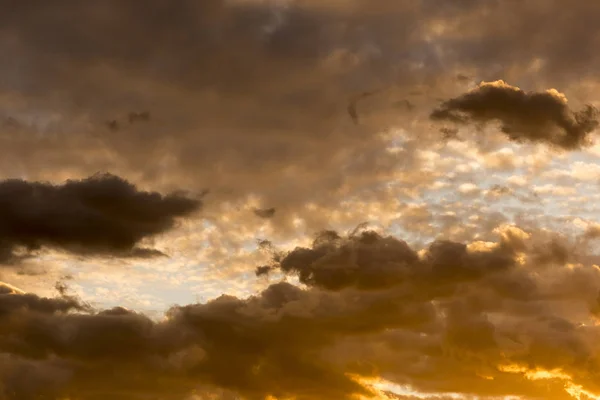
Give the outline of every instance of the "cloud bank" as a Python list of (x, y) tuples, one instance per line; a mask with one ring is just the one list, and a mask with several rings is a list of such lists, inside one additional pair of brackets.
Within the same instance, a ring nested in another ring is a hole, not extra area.
[[(26, 399), (41, 395), (57, 399), (66, 397), (79, 399), (156, 397), (177, 399), (202, 388), (224, 389), (248, 399), (279, 398), (316, 399), (372, 397), (376, 392), (364, 383), (370, 378), (382, 377), (430, 393), (454, 392), (484, 396), (520, 395), (524, 398), (569, 398), (560, 386), (579, 387), (597, 392), (599, 351), (597, 347), (600, 270), (552, 234), (525, 232), (511, 225), (497, 231), (498, 241), (469, 243), (435, 242), (423, 251), (415, 251), (400, 239), (366, 231), (346, 237), (330, 232), (318, 236), (312, 248), (299, 248), (285, 255), (277, 266), (299, 276), (305, 289), (281, 281), (246, 299), (225, 295), (209, 302), (172, 307), (161, 322), (122, 307), (94, 312), (74, 297), (43, 298), (4, 286), (0, 298), (0, 308), (5, 322), (0, 330), (0, 352), (5, 361), (0, 371), (3, 394), (8, 399)], [(531, 378), (541, 371), (558, 376), (552, 381), (541, 381)]]

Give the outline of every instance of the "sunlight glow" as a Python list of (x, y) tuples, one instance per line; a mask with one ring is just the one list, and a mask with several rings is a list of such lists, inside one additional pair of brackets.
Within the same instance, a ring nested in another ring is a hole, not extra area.
[[(394, 398), (385, 393), (391, 393), (402, 396), (410, 396), (419, 399), (434, 399), (442, 396), (453, 399), (466, 399), (466, 397), (460, 394), (454, 393), (424, 393), (417, 390), (408, 385), (399, 385), (381, 378), (370, 378), (354, 377), (358, 382), (367, 387), (375, 393), (377, 400), (394, 400)], [(362, 396), (359, 400), (369, 400), (369, 398)]]
[(592, 393), (593, 392), (587, 390), (580, 385), (574, 383), (572, 377), (559, 369), (550, 370), (536, 369), (530, 369), (525, 366), (514, 364), (504, 365), (499, 366), (499, 370), (503, 372), (522, 374), (529, 380), (559, 380), (564, 381), (564, 390), (572, 397), (578, 400), (600, 400), (600, 395)]

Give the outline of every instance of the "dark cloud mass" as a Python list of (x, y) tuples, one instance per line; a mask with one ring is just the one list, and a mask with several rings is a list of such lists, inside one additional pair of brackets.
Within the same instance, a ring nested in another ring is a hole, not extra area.
[(518, 88), (509, 85), (502, 81), (481, 83), (477, 88), (459, 97), (446, 101), (431, 113), (431, 119), (441, 121), (449, 121), (464, 125), (499, 122), (502, 132), (512, 140), (521, 141), (541, 142), (557, 146), (566, 149), (575, 149), (589, 143), (589, 134), (598, 127), (598, 110), (592, 106), (588, 106), (580, 111), (574, 112), (569, 109), (566, 97), (555, 90), (528, 93)]
[[(500, 240), (490, 244), (436, 242), (420, 255), (398, 239), (369, 232), (342, 237), (331, 232), (316, 239), (314, 249), (294, 250), (281, 263), (301, 272), (308, 267), (314, 272), (306, 290), (284, 282), (275, 284), (247, 299), (224, 295), (207, 303), (171, 307), (163, 321), (154, 321), (141, 314), (120, 307), (96, 312), (72, 297), (43, 298), (7, 287), (0, 291), (0, 310), (4, 322), (0, 328), (0, 395), (7, 399), (47, 398), (52, 399), (145, 398), (182, 399), (191, 392), (226, 390), (248, 399), (280, 398), (313, 399), (353, 399), (357, 393), (372, 398), (372, 390), (347, 374), (367, 378), (380, 376), (430, 392), (457, 392), (491, 396), (520, 394), (527, 398), (563, 399), (561, 384), (540, 384), (509, 368), (560, 370), (578, 384), (597, 389), (600, 358), (597, 326), (577, 326), (577, 321), (591, 317), (598, 308), (599, 271), (590, 265), (571, 268), (536, 262), (538, 249), (549, 238), (526, 233), (515, 227), (506, 227), (500, 234)], [(562, 301), (566, 308), (555, 307), (557, 299)]]
[(0, 183), (0, 262), (15, 261), (21, 248), (27, 253), (45, 247), (49, 247), (85, 255), (99, 254), (121, 256), (153, 256), (161, 253), (153, 249), (138, 247), (139, 242), (153, 235), (165, 232), (174, 226), (176, 217), (185, 217), (200, 208), (200, 201), (174, 194), (164, 196), (158, 193), (139, 191), (135, 186), (116, 176), (105, 174), (99, 174), (83, 180), (68, 181), (61, 185), (19, 180), (5, 180)]

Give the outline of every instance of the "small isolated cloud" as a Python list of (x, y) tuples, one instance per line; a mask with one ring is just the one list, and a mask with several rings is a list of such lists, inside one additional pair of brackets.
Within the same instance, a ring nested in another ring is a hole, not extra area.
[(271, 208), (259, 209), (258, 208), (253, 210), (254, 214), (259, 217), (264, 219), (268, 219), (273, 217), (276, 213), (276, 209), (272, 207)]
[(590, 105), (579, 111), (573, 111), (568, 107), (566, 97), (554, 89), (543, 92), (526, 92), (503, 81), (483, 82), (476, 88), (458, 97), (445, 101), (429, 115), (433, 121), (449, 121), (460, 125), (483, 124), (498, 122), (503, 133), (512, 140), (546, 143), (565, 149), (577, 149), (589, 143), (589, 133), (595, 130), (598, 125), (598, 110)]

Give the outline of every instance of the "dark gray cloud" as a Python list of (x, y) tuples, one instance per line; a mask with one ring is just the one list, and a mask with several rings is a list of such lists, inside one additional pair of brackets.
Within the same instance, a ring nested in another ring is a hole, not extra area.
[(137, 256), (146, 257), (161, 254), (155, 250), (137, 246), (144, 239), (166, 231), (174, 227), (177, 217), (186, 217), (201, 207), (201, 201), (178, 194), (162, 195), (158, 193), (140, 191), (132, 184), (116, 176), (104, 174), (81, 180), (68, 181), (61, 185), (19, 180), (4, 180), (0, 184), (0, 262), (9, 262), (19, 258), (19, 251), (24, 250), (26, 255), (45, 246), (86, 255), (100, 254), (120, 256)]
[(362, 232), (343, 238), (332, 232), (327, 231), (318, 235), (311, 248), (297, 248), (290, 252), (276, 255), (275, 265), (259, 267), (256, 271), (257, 275), (263, 275), (274, 269), (298, 275), (300, 282), (329, 290), (339, 290), (351, 287), (364, 290), (380, 290), (384, 288), (397, 286), (408, 283), (426, 285), (439, 281), (456, 281), (477, 279), (487, 274), (505, 271), (514, 266), (514, 250), (508, 245), (501, 246), (497, 250), (480, 254), (470, 254), (465, 245), (448, 241), (438, 241), (431, 244), (422, 258), (407, 243), (392, 236), (385, 237), (371, 231)]
[(519, 141), (541, 142), (553, 145), (566, 149), (575, 149), (590, 143), (589, 134), (598, 127), (598, 110), (592, 106), (588, 106), (582, 110), (574, 112), (569, 109), (566, 98), (556, 91), (536, 92), (529, 93), (500, 81), (480, 84), (477, 88), (456, 98), (445, 101), (431, 113), (430, 118), (436, 121), (449, 121), (462, 125), (474, 125), (498, 122), (502, 132), (512, 140)]

